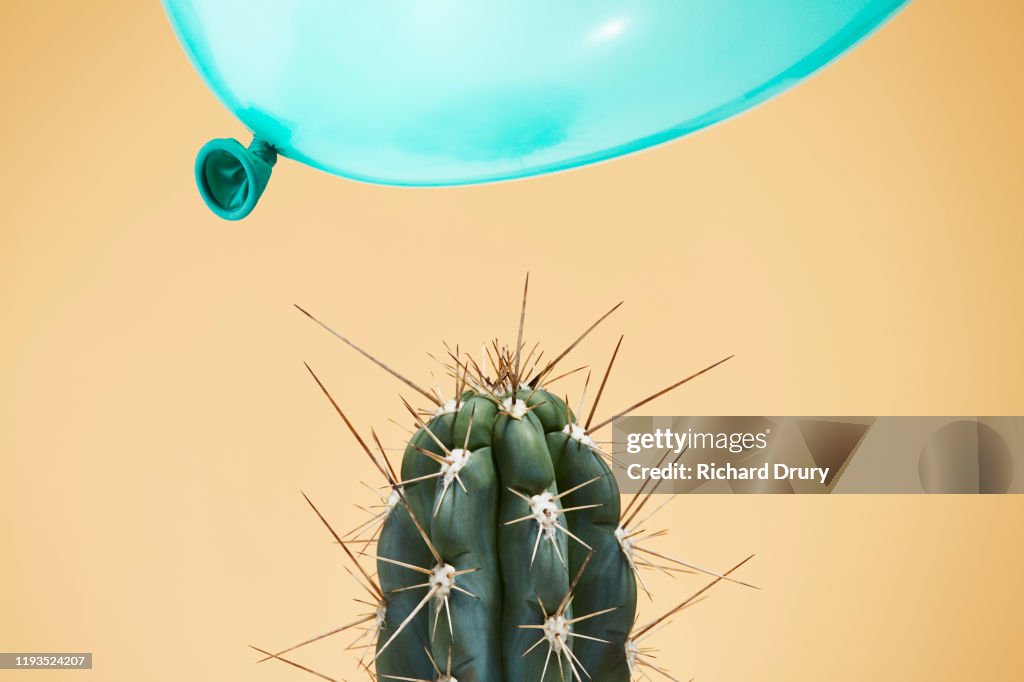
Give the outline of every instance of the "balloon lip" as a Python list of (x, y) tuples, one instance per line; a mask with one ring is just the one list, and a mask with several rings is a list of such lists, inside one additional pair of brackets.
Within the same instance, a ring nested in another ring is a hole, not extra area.
[[(254, 164), (251, 152), (235, 139), (220, 138), (208, 141), (198, 152), (195, 162), (195, 180), (201, 197), (209, 209), (220, 218), (233, 221), (241, 220), (250, 214), (255, 207), (262, 193), (259, 180), (259, 174)], [(239, 205), (233, 207), (224, 205), (216, 196), (208, 184), (206, 169), (211, 156), (217, 152), (229, 154), (243, 169), (245, 176), (245, 198)]]

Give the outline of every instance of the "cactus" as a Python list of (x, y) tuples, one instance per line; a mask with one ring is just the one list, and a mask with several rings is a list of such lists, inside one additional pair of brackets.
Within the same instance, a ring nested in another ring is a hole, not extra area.
[[(516, 343), (511, 349), (494, 342), (477, 359), (449, 348), (443, 366), (454, 382), (453, 397), (422, 389), (326, 325), (307, 315), (431, 402), (429, 410), (418, 410), (402, 400), (415, 426), (396, 471), (375, 431), (370, 439), (363, 438), (311, 368), (311, 374), (381, 476), (388, 492), (372, 519), (341, 537), (309, 501), (355, 568), (374, 609), (358, 621), (279, 652), (263, 654), (328, 679), (284, 656), (295, 649), (358, 625), (365, 630), (354, 646), (362, 652), (361, 665), (381, 679), (432, 682), (627, 682), (655, 672), (675, 679), (651, 660), (641, 640), (711, 586), (725, 579), (742, 563), (719, 575), (641, 545), (647, 537), (639, 528), (653, 512), (643, 513), (654, 489), (636, 494), (623, 509), (610, 458), (593, 435), (615, 417), (594, 424), (594, 416), (622, 341), (620, 336), (586, 420), (582, 421), (583, 400), (575, 413), (551, 386), (562, 377), (580, 370), (555, 376), (561, 361), (618, 306), (611, 309), (554, 359), (545, 363), (534, 345), (528, 353), (523, 343), (527, 281)], [(715, 579), (692, 597), (650, 624), (635, 627), (638, 589), (646, 591), (642, 569), (708, 573)], [(629, 407), (630, 411), (720, 365), (724, 359)], [(363, 567), (358, 555), (376, 556), (376, 578)]]

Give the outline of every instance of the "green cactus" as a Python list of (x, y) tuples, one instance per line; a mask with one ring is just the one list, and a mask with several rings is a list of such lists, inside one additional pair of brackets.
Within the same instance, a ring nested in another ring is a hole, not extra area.
[[(542, 364), (535, 347), (527, 354), (522, 341), (526, 301), (525, 291), (518, 340), (512, 349), (494, 343), (477, 359), (449, 350), (444, 366), (455, 383), (453, 398), (419, 388), (327, 326), (320, 324), (432, 402), (431, 409), (420, 411), (404, 403), (416, 426), (396, 472), (375, 433), (370, 446), (360, 435), (314, 373), (314, 377), (390, 489), (377, 516), (344, 538), (330, 530), (358, 570), (376, 608), (358, 622), (369, 627), (362, 640), (364, 666), (380, 679), (432, 682), (584, 682), (627, 682), (651, 670), (669, 675), (646, 659), (638, 640), (688, 602), (645, 627), (635, 627), (640, 568), (706, 572), (719, 581), (730, 577), (707, 571), (640, 546), (637, 524), (653, 489), (637, 496), (623, 509), (608, 455), (590, 435), (611, 422), (611, 417), (594, 426), (594, 414), (618, 351), (616, 347), (585, 424), (551, 388), (559, 362), (618, 306), (609, 311), (554, 360)], [(367, 573), (350, 546), (363, 553), (375, 541), (376, 580)], [(631, 410), (713, 368), (717, 363), (632, 406)], [(294, 648), (265, 656), (303, 667), (282, 656)]]

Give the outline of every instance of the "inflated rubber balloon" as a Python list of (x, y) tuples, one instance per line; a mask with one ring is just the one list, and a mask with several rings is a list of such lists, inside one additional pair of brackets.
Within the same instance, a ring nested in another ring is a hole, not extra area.
[(795, 84), (857, 42), (899, 8), (905, 0), (533, 0), (372, 0), (164, 0), (168, 15), (191, 60), (220, 100), (255, 134), (249, 150), (230, 140), (215, 140), (202, 149), (196, 167), (198, 185), (209, 206), (223, 218), (242, 218), (255, 206), (279, 154), (347, 178), (391, 185), (452, 185), (496, 181), (565, 169), (635, 151), (682, 135), (727, 118)]

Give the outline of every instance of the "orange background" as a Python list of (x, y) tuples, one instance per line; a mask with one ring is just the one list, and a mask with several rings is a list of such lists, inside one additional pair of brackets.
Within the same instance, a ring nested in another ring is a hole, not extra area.
[[(628, 303), (575, 357), (602, 366), (620, 330), (627, 338), (603, 405), (611, 411), (728, 352), (736, 359), (651, 408), (661, 414), (1022, 414), (1024, 318), (1021, 314), (1024, 244), (1021, 9), (1016, 2), (917, 2), (857, 50), (795, 90), (733, 121), (672, 144), (599, 166), (522, 182), (460, 189), (408, 190), (359, 185), (282, 160), (257, 212), (241, 224), (221, 223), (204, 208), (193, 185), (190, 164), (207, 137), (245, 134), (192, 72), (156, 3), (6, 0), (0, 9), (0, 124), (4, 134), (0, 215), (0, 650), (94, 651), (95, 670), (51, 674), (57, 680), (302, 679), (304, 674), (255, 659), (246, 643), (279, 648), (349, 620), (356, 588), (341, 570), (342, 558), (297, 493), (305, 489), (339, 527), (354, 526), (369, 495), (355, 481), (376, 479), (301, 366), (311, 361), (359, 425), (378, 427), (390, 445), (400, 445), (398, 384), (294, 312), (293, 301), (312, 309), (424, 384), (442, 339), (467, 345), (513, 334), (523, 272), (533, 274), (527, 336), (555, 350), (616, 300)], [(743, 576), (765, 588), (760, 593), (722, 585), (660, 636), (662, 660), (684, 680), (936, 680), (1016, 678), (1024, 664), (1024, 550), (1019, 539), (1024, 497), (694, 497), (677, 500), (664, 520), (675, 530), (663, 549), (718, 568), (756, 551)], [(300, 656), (332, 676), (360, 679), (340, 638)], [(699, 578), (653, 579), (662, 603), (644, 606), (645, 619), (702, 584)]]

